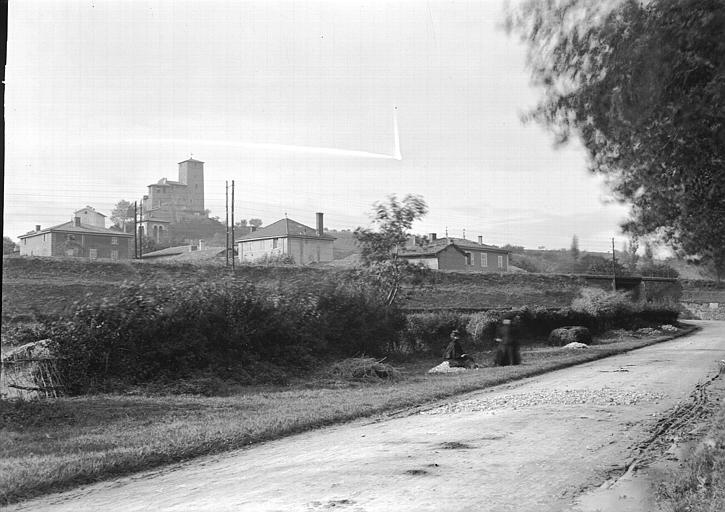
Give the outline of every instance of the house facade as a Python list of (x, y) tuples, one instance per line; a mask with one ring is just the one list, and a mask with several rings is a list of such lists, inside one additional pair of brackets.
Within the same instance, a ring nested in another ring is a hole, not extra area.
[(287, 218), (278, 221), (270, 225), (250, 233), (236, 240), (237, 254), (240, 262), (252, 262), (262, 260), (266, 258), (289, 257), (297, 264), (304, 265), (316, 263), (325, 263), (333, 260), (333, 246), (335, 237), (324, 234), (323, 213), (317, 213), (317, 227), (313, 228)]
[(458, 238), (452, 238), (436, 239), (435, 234), (431, 234), (429, 243), (423, 246), (407, 246), (398, 255), (413, 264), (420, 264), (432, 269), (462, 272), (475, 272), (494, 273), (507, 272), (509, 264), (509, 251), (493, 246), (483, 244), (480, 236), (478, 244), (474, 241)]
[(60, 257), (74, 257), (92, 259), (128, 260), (133, 257), (133, 235), (92, 225), (82, 223), (80, 217), (76, 216), (72, 221), (44, 229), (38, 224), (35, 230), (20, 236), (20, 255), (31, 256)]

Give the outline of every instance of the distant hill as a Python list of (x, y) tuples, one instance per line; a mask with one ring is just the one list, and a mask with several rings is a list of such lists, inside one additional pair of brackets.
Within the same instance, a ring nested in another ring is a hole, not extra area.
[(352, 229), (342, 230), (326, 229), (325, 232), (330, 235), (336, 237), (333, 247), (333, 256), (335, 260), (341, 260), (360, 253), (360, 249), (357, 245), (354, 238)]

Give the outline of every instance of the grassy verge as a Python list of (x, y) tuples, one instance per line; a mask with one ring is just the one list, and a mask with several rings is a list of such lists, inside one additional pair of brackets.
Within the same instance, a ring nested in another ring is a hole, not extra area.
[[(424, 371), (440, 361), (431, 359), (402, 364), (403, 378), (395, 382), (363, 383), (332, 383), (328, 380), (302, 383), (283, 389), (253, 389), (228, 397), (166, 396), (92, 396), (33, 402), (0, 401), (0, 503), (6, 504), (42, 494), (205, 455), (227, 451), (270, 439), (367, 416), (397, 411), (463, 393), (621, 353), (665, 340), (670, 336), (615, 341), (581, 350), (565, 350), (550, 348), (527, 348), (522, 350), (523, 365), (515, 367), (486, 367), (475, 371), (431, 376)], [(476, 354), (479, 361), (490, 360), (490, 353)]]
[(709, 512), (725, 510), (725, 403), (720, 403), (717, 409), (709, 421), (709, 430), (700, 445), (693, 450), (677, 470), (667, 475), (657, 486), (657, 496), (664, 510), (675, 512)]

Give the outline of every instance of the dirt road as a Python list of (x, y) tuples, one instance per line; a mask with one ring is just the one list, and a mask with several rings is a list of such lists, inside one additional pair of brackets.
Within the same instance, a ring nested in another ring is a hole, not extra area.
[(526, 511), (577, 510), (576, 497), (622, 471), (665, 413), (679, 402), (686, 400), (698, 384), (717, 374), (719, 360), (725, 359), (725, 322), (697, 322), (704, 328), (699, 333), (625, 354), (459, 397), (395, 418), (361, 421), (290, 437), (221, 456), (202, 459), (168, 469), (104, 483), (19, 504), (8, 510), (77, 511), (226, 511), (320, 511), (324, 510), (365, 511)]

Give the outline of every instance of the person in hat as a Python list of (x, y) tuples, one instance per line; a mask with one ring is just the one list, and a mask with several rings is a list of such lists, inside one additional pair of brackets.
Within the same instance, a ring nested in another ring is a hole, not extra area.
[(462, 347), (460, 341), (460, 332), (456, 329), (451, 332), (450, 337), (450, 341), (445, 351), (443, 356), (445, 360), (457, 360), (464, 355)]

